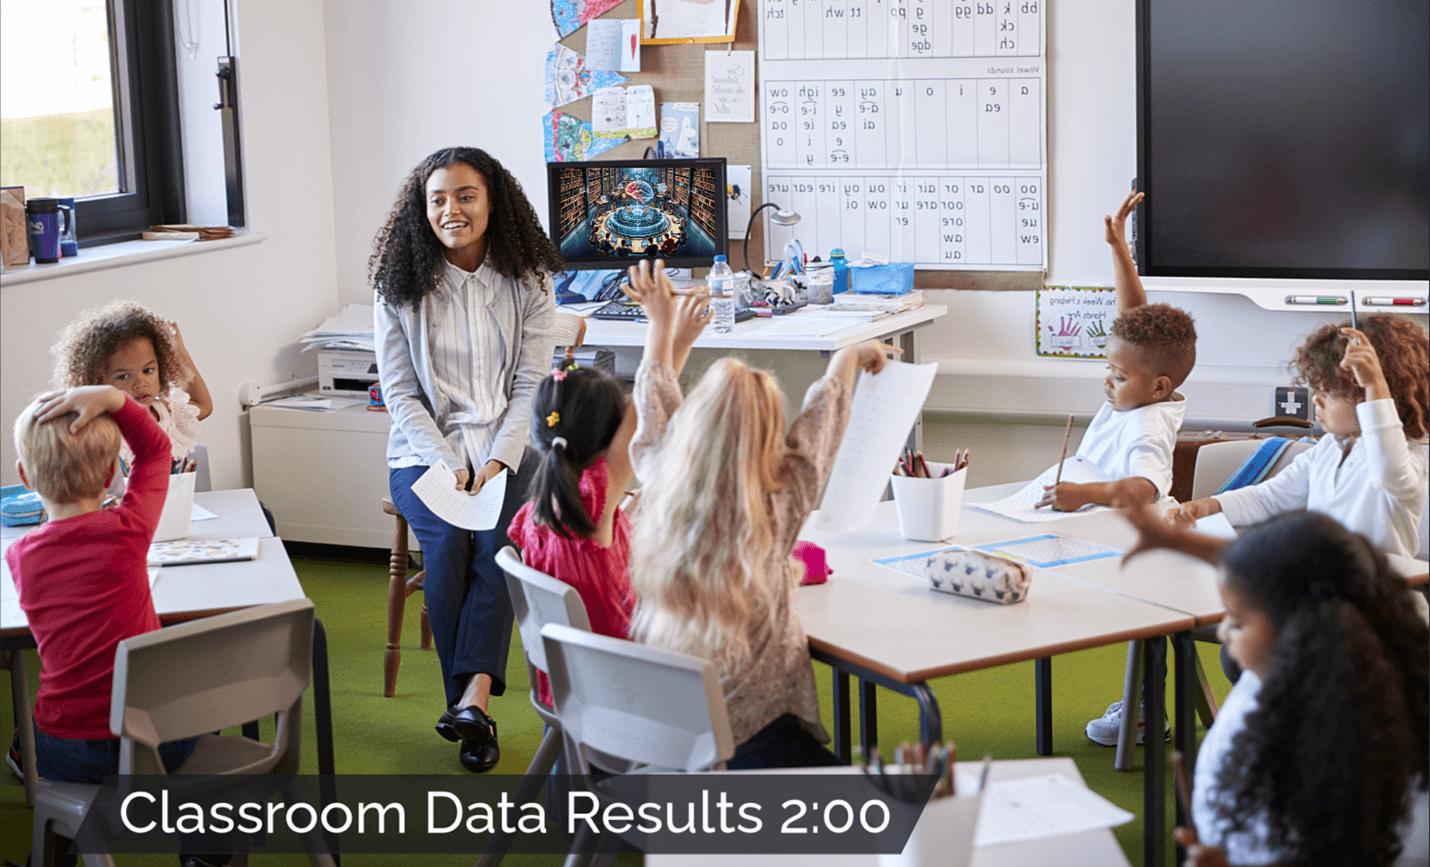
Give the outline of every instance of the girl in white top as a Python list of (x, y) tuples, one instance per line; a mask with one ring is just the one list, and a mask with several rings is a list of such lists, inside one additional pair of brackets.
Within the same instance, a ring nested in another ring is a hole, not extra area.
[(1223, 511), (1234, 526), (1255, 523), (1283, 511), (1303, 508), (1327, 513), (1389, 553), (1414, 557), (1419, 546), (1418, 527), (1430, 490), (1430, 474), (1422, 445), (1430, 426), (1430, 345), (1425, 330), (1406, 318), (1391, 313), (1360, 317), (1361, 329), (1327, 325), (1310, 335), (1298, 350), (1293, 365), (1300, 380), (1313, 388), (1317, 419), (1326, 433), (1314, 447), (1298, 455), (1285, 470), (1263, 483), (1187, 503), (1170, 514), (1186, 523)]
[[(524, 498), (526, 478), (522, 470), (534, 393), (552, 365), (555, 317), (551, 275), (564, 266), (515, 178), (493, 157), (476, 148), (447, 148), (432, 154), (408, 175), (385, 227), (378, 233), (369, 265), (376, 296), (374, 319), (380, 385), (391, 420), (387, 458), (392, 499), (421, 544), (425, 569), (424, 593), (446, 694), (446, 707), (435, 724), (439, 735), (461, 744), (457, 758), (468, 771), (490, 771), (500, 758), (495, 723), (487, 713), (489, 696), (503, 694), (513, 613), (495, 553), (509, 543), (505, 529)], [(433, 514), (411, 490), (412, 484), (439, 461), (450, 470), (453, 487), (474, 494), (505, 469), (510, 471), (502, 514), (495, 529), (475, 533), (448, 524)]]
[[(51, 352), (55, 359), (54, 387), (61, 388), (108, 384), (122, 390), (147, 408), (171, 440), (171, 456), (177, 471), (194, 450), (200, 430), (199, 422), (211, 414), (213, 406), (209, 391), (185, 345), (177, 324), (161, 317), (135, 302), (120, 300), (85, 311), (63, 329)], [(126, 444), (121, 449), (121, 474), (117, 474), (110, 491), (121, 494), (133, 455)]]
[(1178, 829), (1178, 839), (1189, 848), (1187, 865), (1387, 865), (1401, 855), (1424, 858), (1430, 811), (1427, 777), (1430, 772), (1430, 653), (1426, 623), (1413, 612), (1407, 587), (1375, 545), (1324, 515), (1299, 511), (1281, 514), (1249, 530), (1230, 543), (1171, 526), (1146, 510), (1128, 516), (1142, 533), (1134, 553), (1153, 547), (1173, 548), (1221, 565), (1220, 589), (1226, 611), (1217, 635), (1244, 671), (1202, 743), (1195, 768), (1191, 809), (1194, 826)]

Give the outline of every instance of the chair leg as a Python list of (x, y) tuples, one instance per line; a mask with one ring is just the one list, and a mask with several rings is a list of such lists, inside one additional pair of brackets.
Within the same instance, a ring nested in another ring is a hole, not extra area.
[(1198, 688), (1196, 692), (1196, 700), (1198, 715), (1203, 726), (1210, 728), (1218, 711), (1218, 705), (1199, 655), (1196, 658), (1196, 672)]
[[(562, 744), (561, 730), (552, 726), (545, 733), (536, 753), (528, 767), (524, 777), (515, 794), (514, 801), (518, 806), (533, 801), (550, 773), (561, 750)], [(497, 831), (490, 838), (488, 844), (475, 863), (475, 867), (497, 867), (503, 859), (511, 843), (511, 836)]]
[(408, 560), (407, 539), (407, 522), (399, 516), (395, 521), (396, 527), (390, 557), (390, 574), (387, 607), (387, 637), (384, 658), (384, 697), (395, 696), (396, 678), (401, 662), (401, 629), (407, 593), (407, 564)]
[(12, 705), (19, 735), (21, 762), (24, 772), (24, 786), (26, 805), (32, 808), (34, 804), (34, 789), (37, 778), (33, 720), (26, 662), (26, 651), (22, 649), (0, 652), (1, 668), (10, 669), (11, 680)]
[(428, 615), (428, 609), (424, 596), (424, 601), (421, 609), (420, 622), (421, 637), (420, 648), (423, 650), (432, 650), (432, 632)]
[(1118, 738), (1114, 767), (1117, 771), (1128, 771), (1132, 769), (1135, 744), (1137, 715), (1140, 703), (1139, 691), (1141, 679), (1141, 669), (1143, 644), (1139, 641), (1129, 642), (1124, 685), (1122, 722)]

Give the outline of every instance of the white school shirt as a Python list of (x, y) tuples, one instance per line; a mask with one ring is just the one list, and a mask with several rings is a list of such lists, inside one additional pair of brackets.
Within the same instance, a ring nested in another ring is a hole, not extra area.
[(1426, 457), (1420, 445), (1406, 437), (1392, 398), (1359, 403), (1356, 408), (1361, 434), (1342, 461), (1344, 438), (1328, 435), (1322, 437), (1314, 447), (1299, 454), (1284, 471), (1257, 485), (1214, 495), (1234, 527), (1256, 523), (1279, 513), (1298, 508), (1326, 513), (1354, 532), (1362, 533), (1384, 551), (1414, 558), (1419, 545), (1418, 528), (1430, 489)]
[[(1191, 796), (1191, 811), (1199, 838), (1203, 843), (1222, 847), (1231, 863), (1239, 865), (1277, 864), (1284, 856), (1265, 845), (1266, 825), (1264, 818), (1259, 816), (1247, 823), (1244, 829), (1234, 833), (1229, 830), (1230, 822), (1219, 815), (1215, 807), (1229, 796), (1220, 788), (1219, 777), (1235, 740), (1245, 729), (1247, 716), (1257, 708), (1261, 682), (1254, 672), (1245, 669), (1220, 708), (1198, 751)], [(1404, 848), (1402, 857), (1424, 852), (1427, 844), (1427, 827), (1430, 823), (1430, 794), (1419, 788), (1419, 779), (1411, 780), (1407, 796), (1410, 807), (1397, 828)]]
[(1186, 401), (1180, 394), (1174, 394), (1172, 399), (1125, 411), (1116, 411), (1110, 401), (1104, 402), (1085, 432), (1076, 453), (1096, 465), (1108, 481), (1137, 477), (1144, 478), (1154, 484), (1159, 499), (1167, 494), (1171, 486), (1173, 453), (1177, 438), (1185, 413)]

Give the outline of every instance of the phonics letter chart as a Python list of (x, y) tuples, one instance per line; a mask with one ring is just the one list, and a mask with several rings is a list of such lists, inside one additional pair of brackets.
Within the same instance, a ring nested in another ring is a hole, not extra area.
[[(803, 216), (794, 232), (809, 250), (827, 258), (830, 248), (841, 246), (852, 259), (866, 250), (925, 269), (1041, 270), (1045, 265), (1044, 194), (1046, 187), (1046, 69), (1043, 0), (762, 0), (760, 15), (760, 73), (764, 198)], [(772, 236), (766, 211), (766, 238)]]

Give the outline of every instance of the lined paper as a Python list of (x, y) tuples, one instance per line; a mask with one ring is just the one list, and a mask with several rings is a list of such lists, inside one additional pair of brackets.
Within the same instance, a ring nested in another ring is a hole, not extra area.
[(455, 473), (440, 460), (413, 484), (411, 490), (435, 515), (451, 525), (470, 530), (489, 530), (495, 527), (500, 517), (509, 473), (505, 470), (485, 483), (478, 494), (474, 496), (455, 488)]

